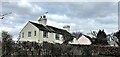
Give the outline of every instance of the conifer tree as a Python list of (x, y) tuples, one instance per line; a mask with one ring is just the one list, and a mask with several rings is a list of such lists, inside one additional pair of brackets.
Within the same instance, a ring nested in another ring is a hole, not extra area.
[(99, 30), (98, 35), (97, 33), (97, 38), (95, 39), (95, 43), (98, 45), (108, 45), (107, 38), (107, 36), (105, 32), (103, 31), (105, 30)]

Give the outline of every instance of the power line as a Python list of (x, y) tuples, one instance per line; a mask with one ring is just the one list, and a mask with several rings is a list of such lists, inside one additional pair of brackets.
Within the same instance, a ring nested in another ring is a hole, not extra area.
[(5, 16), (9, 14), (12, 14), (12, 12), (8, 13), (2, 14), (0, 16), (0, 19), (4, 19)]

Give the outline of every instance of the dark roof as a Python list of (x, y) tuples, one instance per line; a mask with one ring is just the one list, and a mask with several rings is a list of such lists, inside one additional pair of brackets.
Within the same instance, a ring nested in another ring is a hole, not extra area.
[(52, 32), (64, 35), (65, 37), (65, 35), (70, 36), (72, 36), (72, 34), (65, 30), (51, 26), (45, 25), (47, 26), (45, 26), (41, 24), (36, 23), (29, 21), (31, 23), (35, 26), (40, 30), (50, 32)]
[(61, 34), (65, 36), (65, 35), (69, 36), (72, 36), (72, 34), (65, 30), (58, 28), (51, 26), (47, 26), (48, 28), (53, 29), (55, 33)]
[(40, 30), (50, 32), (52, 32), (52, 30), (51, 30), (45, 26), (44, 26), (41, 24), (36, 23), (29, 21), (31, 23), (35, 26)]

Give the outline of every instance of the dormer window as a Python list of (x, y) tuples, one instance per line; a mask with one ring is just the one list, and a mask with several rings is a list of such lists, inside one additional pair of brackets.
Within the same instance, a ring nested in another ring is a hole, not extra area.
[(44, 31), (43, 32), (43, 38), (48, 38), (48, 32)]
[(55, 40), (59, 40), (59, 34), (56, 34), (55, 38), (57, 39)]

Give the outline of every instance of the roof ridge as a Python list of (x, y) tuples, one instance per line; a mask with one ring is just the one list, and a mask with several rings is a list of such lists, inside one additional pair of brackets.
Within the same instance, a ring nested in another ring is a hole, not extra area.
[(55, 27), (53, 26), (48, 25), (46, 26), (54, 27), (55, 28), (64, 30), (65, 29)]
[[(49, 26), (54, 28), (64, 30), (64, 29), (55, 27), (50, 25), (46, 25), (46, 26), (43, 25), (45, 27)], [(36, 22), (29, 21), (29, 22), (37, 24), (38, 24), (40, 23), (34, 23)], [(43, 24), (40, 24), (41, 25)], [(68, 32), (69, 31), (67, 31), (67, 32)], [(66, 31), (66, 30), (65, 30), (65, 31)]]
[(49, 31), (50, 33), (50, 30), (43, 25), (41, 24), (29, 21), (31, 23), (35, 26), (40, 30)]

